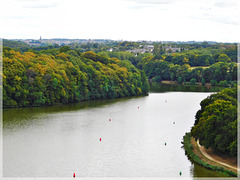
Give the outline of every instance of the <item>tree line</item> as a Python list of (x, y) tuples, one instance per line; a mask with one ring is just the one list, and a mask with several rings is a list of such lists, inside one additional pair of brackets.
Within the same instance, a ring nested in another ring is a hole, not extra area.
[(237, 85), (233, 88), (226, 88), (220, 92), (213, 94), (200, 102), (201, 108), (196, 114), (195, 119), (195, 123), (191, 130), (191, 135), (197, 139), (199, 139), (200, 144), (205, 146), (207, 148), (212, 148), (215, 152), (236, 157), (237, 155), (237, 95)]
[(36, 106), (51, 105), (61, 103), (69, 103), (97, 99), (117, 98), (122, 97), (147, 94), (149, 87), (145, 73), (134, 66), (127, 60), (122, 61), (116, 58), (108, 58), (94, 53), (90, 51), (82, 53), (78, 51), (71, 50), (70, 48), (65, 46), (58, 49), (48, 49), (37, 52), (31, 50), (21, 53), (8, 47), (3, 47), (3, 107), (10, 107)]
[(186, 82), (190, 82), (193, 84), (197, 82), (199, 82), (203, 84), (207, 83), (211, 83), (213, 85), (219, 85), (224, 86), (231, 85), (232, 87), (237, 80), (237, 64), (234, 62), (229, 63), (225, 62), (218, 62), (208, 67), (199, 67), (191, 68), (190, 65), (186, 64), (181, 65), (175, 64), (162, 60), (153, 59), (153, 55), (152, 57), (149, 57), (143, 58), (142, 62), (138, 64), (139, 68), (144, 70), (149, 79), (151, 79), (154, 81), (159, 82), (163, 80), (177, 81), (179, 83)]
[(181, 52), (169, 54), (161, 54), (161, 49), (156, 45), (153, 53), (135, 54), (125, 51), (115, 52), (102, 52), (97, 53), (110, 58), (115, 57), (122, 60), (128, 60), (139, 69), (144, 70), (148, 77), (150, 79), (157, 82), (161, 82), (163, 80), (177, 81), (178, 83), (189, 82), (191, 84), (200, 83), (204, 84), (209, 83), (214, 86), (218, 85), (226, 87), (228, 86), (232, 86), (236, 83), (237, 77), (237, 57), (236, 46), (232, 45), (226, 46), (227, 48), (223, 47), (220, 49), (212, 45), (208, 45), (206, 49), (202, 47), (198, 49), (184, 50)]

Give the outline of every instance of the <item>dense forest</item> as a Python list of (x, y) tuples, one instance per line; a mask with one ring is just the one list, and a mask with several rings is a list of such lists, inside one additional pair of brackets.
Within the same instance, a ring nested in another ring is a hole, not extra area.
[(152, 53), (147, 52), (142, 54), (136, 54), (125, 51), (115, 52), (99, 52), (99, 54), (109, 57), (115, 57), (119, 59), (124, 60), (128, 59), (134, 65), (145, 72), (149, 79), (156, 82), (160, 82), (163, 80), (175, 81), (180, 84), (184, 82), (189, 82), (194, 85), (197, 82), (202, 84), (209, 83), (214, 86), (218, 85), (226, 87), (235, 85), (237, 80), (237, 49), (236, 45), (229, 45), (221, 49), (215, 45), (205, 48), (201, 46), (198, 49), (184, 50), (180, 52), (171, 53), (167, 53), (161, 49), (163, 45), (155, 45), (154, 50)]
[[(231, 61), (229, 57), (225, 54), (220, 54), (218, 58), (217, 57), (217, 62), (211, 65), (203, 67), (200, 66), (192, 67), (189, 64), (189, 60), (185, 57), (182, 58), (182, 61), (178, 61), (179, 63), (170, 62), (166, 61), (165, 57), (163, 55), (160, 59), (156, 59), (156, 56), (149, 54), (140, 55), (136, 58), (132, 57), (129, 58), (130, 55), (130, 54), (122, 52), (114, 53), (109, 53), (110, 55), (114, 54), (115, 56), (123, 59), (127, 58), (140, 69), (144, 70), (149, 79), (152, 79), (153, 81), (160, 82), (163, 80), (176, 81), (180, 84), (183, 82), (191, 82), (191, 84), (195, 84), (197, 82), (204, 84), (207, 83), (211, 83), (211, 85), (218, 85), (227, 87), (228, 86), (232, 86), (236, 83), (237, 79), (237, 63)], [(197, 54), (195, 57), (199, 57)]]
[(198, 49), (188, 50), (184, 50), (180, 52), (168, 54), (163, 54), (161, 55), (160, 51), (155, 50), (154, 54), (147, 54), (138, 61), (137, 60), (136, 66), (140, 69), (144, 70), (149, 79), (152, 79), (153, 81), (160, 82), (164, 80), (176, 81), (181, 84), (183, 82), (191, 82), (191, 84), (195, 84), (197, 82), (204, 84), (207, 83), (211, 83), (211, 85), (229, 86), (233, 86), (237, 80), (237, 51), (236, 46), (228, 46), (228, 48), (220, 49), (206, 48), (208, 49), (202, 47)]
[(226, 88), (220, 92), (213, 94), (207, 98), (200, 102), (201, 108), (196, 114), (195, 119), (196, 117), (195, 123), (191, 130), (191, 135), (197, 139), (199, 139), (200, 144), (205, 146), (207, 148), (212, 148), (215, 152), (229, 155), (235, 157), (237, 156), (237, 85), (233, 88)]
[(52, 105), (58, 103), (68, 103), (96, 99), (114, 98), (146, 94), (149, 88), (147, 80), (158, 82), (163, 80), (174, 81), (179, 83), (202, 84), (209, 83), (214, 86), (218, 85), (226, 87), (236, 85), (237, 77), (237, 46), (234, 44), (226, 44), (202, 42), (203, 43), (179, 43), (169, 42), (165, 43), (153, 42), (149, 45), (146, 41), (138, 42), (118, 41), (101, 41), (82, 43), (71, 43), (67, 45), (49, 44), (38, 41), (42, 46), (31, 46), (21, 41), (4, 40), (3, 57), (3, 101), (4, 107), (38, 106), (47, 105)]
[(71, 49), (66, 46), (64, 46), (58, 49), (49, 49), (36, 52), (27, 51), (23, 53), (13, 50), (8, 47), (3, 47), (3, 107), (40, 106), (45, 105), (52, 105), (58, 103), (68, 103), (96, 99), (117, 98), (122, 97), (147, 94), (149, 88), (146, 76), (144, 72), (139, 70), (127, 60), (122, 61), (115, 58), (107, 58), (96, 54), (90, 51), (82, 53)]
[(233, 62), (232, 63), (222, 62), (218, 62), (208, 67), (197, 67), (193, 68), (188, 65), (189, 64), (180, 65), (171, 63), (161, 60), (151, 60), (149, 61), (143, 65), (143, 69), (146, 73), (147, 76), (154, 81), (159, 82), (163, 80), (167, 80), (176, 81), (181, 84), (183, 82), (191, 82), (191, 84), (195, 84), (197, 82), (204, 84), (207, 83), (211, 83), (211, 85), (217, 85), (226, 86), (231, 85), (232, 87), (237, 80), (237, 64)]

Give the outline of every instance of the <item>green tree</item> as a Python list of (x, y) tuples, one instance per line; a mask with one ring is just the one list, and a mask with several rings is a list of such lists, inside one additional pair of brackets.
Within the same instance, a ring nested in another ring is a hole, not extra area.
[(218, 82), (216, 80), (212, 79), (210, 82), (212, 86), (214, 86), (218, 85)]
[(61, 46), (59, 50), (60, 53), (65, 53), (70, 50), (70, 47), (68, 46)]
[(177, 81), (180, 85), (183, 81), (182, 77), (178, 77), (177, 80)]
[(231, 62), (231, 59), (225, 54), (220, 54), (220, 55), (217, 60), (219, 62), (227, 62), (227, 63)]
[(156, 75), (158, 76), (155, 76), (152, 80), (156, 82), (161, 82), (162, 80), (161, 76), (160, 75)]
[(195, 85), (196, 81), (195, 77), (194, 79), (193, 77), (190, 81), (191, 85)]
[[(196, 134), (195, 135), (194, 133), (195, 137), (199, 137), (200, 141), (200, 143), (206, 147), (207, 148), (211, 147), (212, 148), (216, 151), (223, 153), (228, 153), (229, 155), (231, 150), (232, 144), (236, 139), (236, 134), (230, 134), (228, 133), (233, 131), (233, 124), (235, 121), (237, 117), (237, 109), (229, 102), (222, 100), (215, 100), (214, 103), (207, 106), (200, 119), (200, 121), (193, 130)], [(202, 132), (199, 131), (202, 130)], [(233, 154), (235, 153), (230, 153)]]
[(227, 80), (223, 80), (225, 81), (220, 81), (219, 84), (219, 86), (226, 87), (228, 86)]
[(191, 130), (191, 134), (197, 139), (198, 138), (201, 144), (208, 148), (212, 148), (216, 152), (227, 154), (236, 157), (237, 153), (237, 147), (236, 145), (237, 139), (237, 88), (236, 86), (232, 89), (227, 88), (218, 93), (212, 95), (205, 99), (200, 103), (201, 109), (197, 112), (195, 117), (196, 119), (195, 123)]

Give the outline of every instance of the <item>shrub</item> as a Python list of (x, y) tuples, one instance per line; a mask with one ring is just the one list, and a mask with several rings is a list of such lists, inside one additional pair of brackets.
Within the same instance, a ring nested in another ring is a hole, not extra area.
[(205, 84), (205, 80), (206, 79), (202, 78), (201, 83), (203, 86)]
[(157, 82), (161, 82), (162, 80), (161, 76), (158, 75), (154, 77), (153, 76), (152, 81)]
[(195, 84), (197, 80), (194, 78), (193, 77), (190, 81), (191, 85), (195, 85)]
[(218, 85), (218, 82), (217, 81), (212, 79), (210, 82), (212, 86), (214, 86)]
[(228, 86), (227, 80), (223, 80), (225, 81), (220, 81), (219, 84), (219, 86), (226, 87)]

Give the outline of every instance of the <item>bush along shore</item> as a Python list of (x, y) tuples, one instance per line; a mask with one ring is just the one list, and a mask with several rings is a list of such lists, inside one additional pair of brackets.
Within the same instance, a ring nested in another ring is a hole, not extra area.
[(183, 143), (185, 151), (187, 155), (190, 159), (192, 161), (208, 169), (216, 171), (228, 176), (237, 177), (237, 174), (233, 172), (223, 168), (223, 167), (212, 165), (204, 161), (196, 154), (193, 151), (194, 148), (191, 142), (191, 133), (186, 133), (184, 137), (183, 138)]

